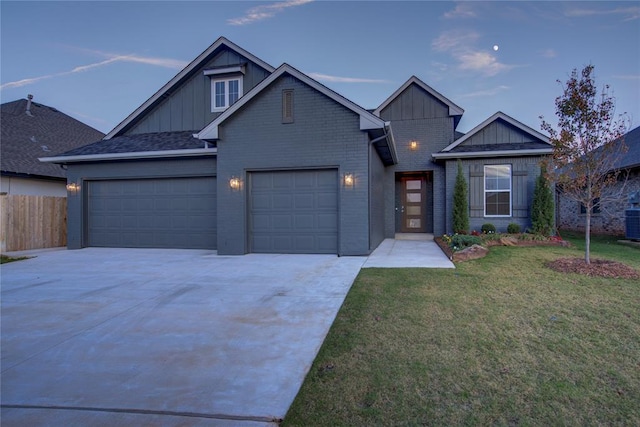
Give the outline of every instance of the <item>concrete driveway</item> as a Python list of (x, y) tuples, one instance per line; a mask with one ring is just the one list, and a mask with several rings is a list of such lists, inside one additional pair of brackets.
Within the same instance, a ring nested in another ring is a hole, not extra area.
[(319, 255), (251, 255), (236, 257), (215, 256), (215, 252), (192, 250), (114, 249), (90, 248), (76, 251), (58, 250), (39, 253), (34, 259), (2, 265), (1, 312), (2, 425), (80, 425), (251, 426), (268, 425), (285, 415), (348, 291), (366, 258)]

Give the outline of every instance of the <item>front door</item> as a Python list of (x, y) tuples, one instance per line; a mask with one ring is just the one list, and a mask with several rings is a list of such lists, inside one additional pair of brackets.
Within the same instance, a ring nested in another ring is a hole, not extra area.
[(401, 177), (401, 183), (402, 187), (401, 194), (402, 194), (400, 212), (401, 210), (401, 232), (408, 233), (421, 233), (426, 232), (426, 181), (424, 177)]

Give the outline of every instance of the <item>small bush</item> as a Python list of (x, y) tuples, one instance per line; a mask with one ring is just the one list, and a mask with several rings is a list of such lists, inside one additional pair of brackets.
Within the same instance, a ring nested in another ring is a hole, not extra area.
[(454, 251), (458, 251), (474, 245), (476, 244), (480, 245), (482, 242), (480, 238), (475, 236), (468, 235), (454, 234), (451, 238), (449, 245)]
[(519, 224), (515, 223), (510, 223), (507, 228), (507, 232), (510, 234), (517, 234), (521, 232), (521, 228)]
[(491, 234), (496, 232), (496, 228), (493, 224), (489, 223), (486, 223), (482, 225), (481, 230), (484, 234)]

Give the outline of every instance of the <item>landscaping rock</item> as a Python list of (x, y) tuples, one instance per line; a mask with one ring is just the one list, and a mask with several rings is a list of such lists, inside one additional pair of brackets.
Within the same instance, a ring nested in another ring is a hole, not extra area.
[(482, 258), (488, 254), (489, 250), (482, 246), (478, 245), (474, 245), (458, 252), (455, 252), (453, 256), (455, 262), (459, 262)]

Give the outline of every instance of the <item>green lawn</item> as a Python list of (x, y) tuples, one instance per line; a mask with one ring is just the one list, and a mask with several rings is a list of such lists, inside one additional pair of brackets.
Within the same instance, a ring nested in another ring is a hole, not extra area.
[[(570, 237), (576, 247), (493, 247), (486, 258), (459, 264), (455, 270), (397, 269), (364, 269), (358, 276), (283, 424), (289, 426), (462, 425), (640, 425), (640, 283), (636, 280), (590, 278), (571, 274), (559, 274), (544, 267), (545, 262), (561, 257), (582, 255), (582, 241)], [(640, 270), (640, 249), (617, 244), (614, 239), (594, 238), (591, 257), (616, 259)]]
[(4, 255), (0, 255), (0, 264), (3, 264), (18, 261), (26, 259), (28, 259), (28, 257), (11, 257)]

